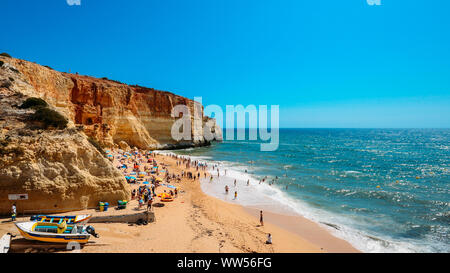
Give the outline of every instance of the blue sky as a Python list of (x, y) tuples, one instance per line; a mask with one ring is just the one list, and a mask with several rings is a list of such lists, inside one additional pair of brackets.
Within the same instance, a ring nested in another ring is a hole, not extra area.
[(2, 0), (2, 32), (0, 36), (0, 51), (7, 52), (16, 57), (51, 66), (56, 70), (73, 72), (166, 90), (188, 97), (202, 96), (204, 104), (280, 105), (280, 127), (450, 127), (450, 0), (381, 0), (382, 6), (369, 6), (365, 0), (291, 0), (135, 0), (131, 1), (109, 0), (81, 0), (81, 6), (69, 6), (65, 0), (28, 1), (20, 0)]

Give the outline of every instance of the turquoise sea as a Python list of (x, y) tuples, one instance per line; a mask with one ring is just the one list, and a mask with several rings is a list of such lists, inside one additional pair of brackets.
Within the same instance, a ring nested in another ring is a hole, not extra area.
[[(175, 153), (190, 156), (219, 166), (221, 176), (220, 180), (212, 182), (202, 180), (202, 188), (206, 193), (230, 202), (235, 202), (248, 206), (254, 206), (275, 212), (293, 215), (301, 215), (323, 225), (337, 236), (347, 240), (357, 248), (366, 252), (450, 252), (450, 129), (280, 129), (280, 144), (278, 150), (271, 152), (261, 152), (259, 141), (225, 141), (208, 147), (194, 148), (175, 151)], [(225, 184), (231, 188), (231, 192), (238, 191), (238, 200), (232, 200), (233, 194), (226, 195), (224, 191)], [(264, 184), (258, 182), (265, 176), (269, 177)], [(237, 178), (237, 186), (232, 185)], [(226, 169), (227, 177), (223, 176)]]

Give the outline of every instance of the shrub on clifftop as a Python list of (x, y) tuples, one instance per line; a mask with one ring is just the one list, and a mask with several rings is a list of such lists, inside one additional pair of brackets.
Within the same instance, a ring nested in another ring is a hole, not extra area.
[(45, 130), (49, 127), (54, 127), (60, 129), (65, 129), (67, 126), (68, 121), (59, 113), (56, 111), (46, 108), (42, 107), (37, 109), (35, 113), (31, 116), (31, 120), (38, 121), (43, 123)]
[(43, 107), (47, 107), (48, 105), (45, 101), (39, 98), (33, 98), (35, 97), (26, 99), (24, 103), (20, 106), (18, 107), (21, 109), (36, 108)]
[(7, 53), (0, 53), (0, 56), (2, 56), (10, 58), (12, 57)]

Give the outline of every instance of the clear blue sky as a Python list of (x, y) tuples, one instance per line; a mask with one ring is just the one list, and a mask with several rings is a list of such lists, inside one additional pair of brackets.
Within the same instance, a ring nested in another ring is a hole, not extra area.
[(382, 6), (369, 6), (365, 0), (276, 0), (85, 0), (81, 0), (81, 6), (69, 6), (65, 0), (1, 0), (2, 30), (0, 34), (0, 51), (64, 71), (114, 79), (131, 84), (136, 84), (174, 92), (187, 97), (202, 96), (204, 104), (280, 105), (280, 126), (285, 127), (450, 127), (450, 0), (381, 0)]

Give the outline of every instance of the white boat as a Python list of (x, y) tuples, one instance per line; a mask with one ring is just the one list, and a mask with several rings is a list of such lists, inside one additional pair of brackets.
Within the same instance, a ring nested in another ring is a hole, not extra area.
[(89, 226), (74, 224), (67, 224), (65, 221), (59, 224), (55, 223), (38, 222), (31, 221), (27, 222), (14, 223), (23, 237), (29, 240), (34, 240), (46, 242), (59, 243), (68, 243), (73, 241), (82, 244), (87, 243), (91, 235), (97, 237), (99, 236), (95, 233), (95, 229), (91, 226)]

